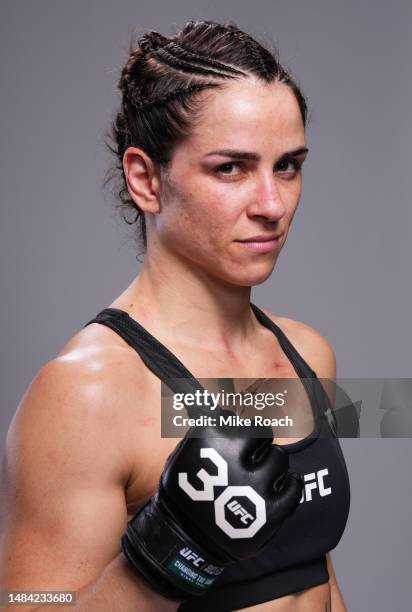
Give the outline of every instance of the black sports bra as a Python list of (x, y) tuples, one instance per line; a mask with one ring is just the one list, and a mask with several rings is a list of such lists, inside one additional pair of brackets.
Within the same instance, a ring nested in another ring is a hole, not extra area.
[[(314, 371), (310, 368), (279, 327), (255, 305), (250, 304), (259, 322), (275, 334), (282, 348), (304, 385), (312, 406), (315, 425), (313, 433), (300, 441), (282, 446), (289, 454), (290, 470), (304, 475), (304, 490), (299, 507), (276, 534), (272, 542), (259, 554), (226, 569), (216, 581), (212, 590), (200, 597), (191, 598), (179, 606), (178, 612), (206, 611), (225, 612), (247, 607), (288, 595), (328, 581), (329, 577), (325, 554), (337, 545), (343, 533), (349, 513), (350, 499), (349, 478), (340, 445), (334, 431), (333, 417), (328, 398)], [(135, 349), (148, 368), (175, 391), (203, 388), (201, 384), (170, 351), (124, 311), (116, 308), (106, 308), (85, 325), (96, 322), (107, 326), (117, 333), (131, 346)], [(176, 378), (180, 378), (179, 388), (175, 388)]]

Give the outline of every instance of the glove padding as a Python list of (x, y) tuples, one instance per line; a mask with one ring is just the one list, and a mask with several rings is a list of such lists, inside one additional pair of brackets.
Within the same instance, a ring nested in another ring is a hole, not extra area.
[[(288, 472), (288, 454), (279, 446), (273, 444), (272, 428), (252, 426), (239, 429), (235, 427), (192, 427), (168, 457), (156, 493), (132, 518), (122, 538), (122, 547), (124, 554), (155, 591), (174, 601), (184, 601), (190, 596), (203, 594), (210, 588), (226, 566), (255, 555), (268, 543), (284, 522), (296, 509), (301, 498), (303, 481), (299, 474)], [(219, 410), (215, 415), (232, 415), (231, 411)]]

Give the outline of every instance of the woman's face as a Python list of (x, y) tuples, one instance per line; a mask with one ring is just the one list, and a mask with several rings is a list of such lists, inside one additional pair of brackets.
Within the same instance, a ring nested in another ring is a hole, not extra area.
[[(252, 79), (243, 79), (231, 83), (220, 90), (209, 92), (200, 119), (193, 128), (190, 136), (175, 149), (162, 189), (161, 211), (153, 217), (154, 229), (163, 248), (210, 275), (235, 285), (250, 286), (262, 283), (271, 273), (284, 243), (301, 195), (301, 166), (306, 156), (304, 128), (298, 104), (290, 88), (279, 82), (268, 84)], [(280, 238), (265, 243), (261, 240), (275, 236)]]

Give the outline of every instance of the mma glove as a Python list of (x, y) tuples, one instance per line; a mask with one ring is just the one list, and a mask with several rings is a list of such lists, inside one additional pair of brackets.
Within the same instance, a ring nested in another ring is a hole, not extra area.
[[(256, 555), (268, 544), (284, 522), (297, 508), (302, 494), (302, 476), (288, 472), (288, 452), (273, 443), (273, 433), (271, 427), (251, 427), (216, 426), (192, 427), (167, 458), (156, 493), (138, 511), (128, 524), (121, 541), (123, 553), (138, 572), (149, 584), (152, 589), (169, 599), (182, 602), (190, 597), (204, 594), (227, 566)], [(228, 410), (218, 410), (215, 414), (220, 423), (220, 415), (234, 415)]]

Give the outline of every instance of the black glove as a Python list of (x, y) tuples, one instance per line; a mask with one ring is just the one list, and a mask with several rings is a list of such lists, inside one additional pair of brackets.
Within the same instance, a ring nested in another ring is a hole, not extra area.
[[(302, 496), (302, 476), (288, 472), (288, 454), (279, 445), (274, 445), (272, 428), (252, 426), (242, 428), (242, 434), (234, 427), (192, 427), (168, 457), (156, 493), (132, 518), (122, 538), (122, 547), (124, 554), (155, 591), (174, 601), (184, 601), (191, 596), (204, 594), (226, 566), (255, 555), (268, 543), (287, 517), (295, 511)], [(215, 412), (217, 420), (219, 414), (234, 414), (224, 409)]]

